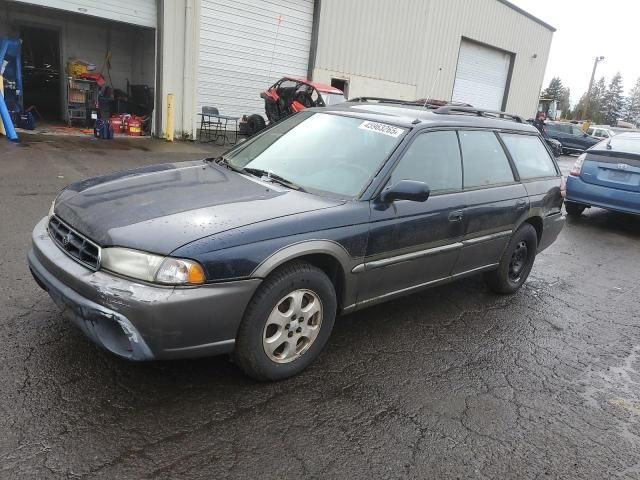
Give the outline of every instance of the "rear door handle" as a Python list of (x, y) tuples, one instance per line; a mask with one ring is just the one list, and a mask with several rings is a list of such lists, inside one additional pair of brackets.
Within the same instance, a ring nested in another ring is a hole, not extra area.
[(450, 222), (457, 222), (462, 220), (463, 218), (463, 211), (459, 210), (458, 211), (454, 211), (449, 214), (448, 218)]
[(516, 202), (516, 206), (517, 210), (523, 210), (526, 208), (527, 204), (528, 203), (524, 200), (519, 200)]

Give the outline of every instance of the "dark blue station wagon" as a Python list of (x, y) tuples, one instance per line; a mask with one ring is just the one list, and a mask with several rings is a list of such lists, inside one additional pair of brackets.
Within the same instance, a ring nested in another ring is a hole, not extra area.
[(70, 185), (59, 194), (48, 215), (35, 226), (28, 262), (37, 282), (90, 339), (117, 355), (134, 360), (180, 358), (229, 353), (244, 372), (260, 380), (278, 380), (299, 373), (317, 357), (329, 337), (336, 316), (425, 288), (483, 272), (490, 288), (500, 294), (515, 293), (527, 279), (536, 255), (555, 240), (563, 225), (560, 170), (535, 128), (515, 116), (460, 107), (421, 108), (417, 106), (363, 102), (307, 110), (274, 125), (216, 159), (153, 166), (89, 179)]

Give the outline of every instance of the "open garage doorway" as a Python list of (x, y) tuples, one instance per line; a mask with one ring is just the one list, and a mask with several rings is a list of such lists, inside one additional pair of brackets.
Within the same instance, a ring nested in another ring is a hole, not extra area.
[(24, 99), (24, 108), (27, 110), (33, 107), (37, 110), (37, 114), (44, 120), (49, 121), (63, 120), (61, 108), (62, 102), (61, 96), (62, 90), (60, 85), (61, 79), (60, 58), (60, 35), (57, 30), (24, 26), (19, 29), (22, 42), (22, 68)]

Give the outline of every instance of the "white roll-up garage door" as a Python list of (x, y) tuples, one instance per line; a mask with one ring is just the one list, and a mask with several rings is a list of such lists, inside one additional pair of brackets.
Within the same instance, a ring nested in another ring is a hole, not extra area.
[(468, 103), (476, 107), (495, 110), (502, 109), (508, 77), (511, 59), (511, 55), (503, 51), (468, 41), (462, 40), (460, 47), (452, 99), (453, 101)]
[(25, 3), (63, 10), (130, 24), (154, 28), (156, 27), (157, 19), (156, 0), (42, 0), (15, 0), (21, 3)]
[(221, 114), (239, 116), (246, 114), (258, 113), (264, 116), (264, 101), (258, 96), (278, 79), (285, 75), (306, 77), (311, 42), (314, 0), (201, 0), (198, 83), (198, 99), (199, 109), (202, 105), (217, 107)]

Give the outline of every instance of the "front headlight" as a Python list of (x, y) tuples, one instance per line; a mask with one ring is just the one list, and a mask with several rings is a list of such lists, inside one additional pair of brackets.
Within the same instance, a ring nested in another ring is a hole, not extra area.
[(113, 247), (101, 249), (101, 267), (107, 270), (144, 281), (169, 285), (198, 285), (203, 284), (206, 278), (202, 266), (198, 263), (191, 260), (160, 256), (132, 249)]

